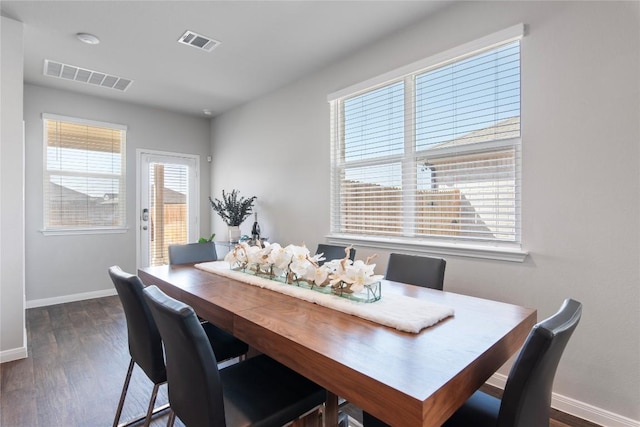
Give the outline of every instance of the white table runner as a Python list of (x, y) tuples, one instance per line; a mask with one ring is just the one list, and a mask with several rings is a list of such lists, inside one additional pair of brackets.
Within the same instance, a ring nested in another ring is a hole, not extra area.
[(389, 294), (385, 295), (383, 290), (382, 298), (378, 301), (370, 303), (358, 302), (337, 296), (274, 281), (261, 277), (248, 274), (230, 269), (229, 264), (223, 261), (195, 264), (196, 268), (222, 276), (278, 292), (339, 311), (359, 317), (406, 332), (416, 333), (454, 314), (454, 308), (403, 295)]

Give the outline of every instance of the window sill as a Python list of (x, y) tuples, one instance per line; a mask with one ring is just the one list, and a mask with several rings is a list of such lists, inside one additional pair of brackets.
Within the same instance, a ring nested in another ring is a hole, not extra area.
[(126, 226), (121, 228), (93, 228), (71, 229), (46, 229), (40, 230), (44, 236), (76, 235), (84, 235), (107, 234), (120, 234), (125, 233), (129, 230)]
[(483, 246), (464, 243), (453, 243), (421, 240), (417, 241), (398, 238), (371, 237), (335, 234), (331, 234), (326, 236), (328, 243), (346, 245), (353, 244), (359, 246), (389, 250), (398, 250), (419, 255), (457, 256), (515, 262), (523, 262), (529, 253), (516, 246)]

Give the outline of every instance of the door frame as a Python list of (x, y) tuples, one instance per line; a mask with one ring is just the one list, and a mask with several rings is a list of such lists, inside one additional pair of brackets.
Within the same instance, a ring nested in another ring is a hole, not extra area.
[(192, 197), (188, 199), (188, 206), (193, 207), (194, 215), (194, 226), (189, 228), (189, 240), (195, 241), (200, 231), (200, 171), (200, 155), (189, 154), (139, 148), (136, 151), (136, 209), (135, 213), (136, 237), (136, 270), (141, 268), (141, 234), (142, 220), (141, 215), (142, 211), (141, 196), (141, 171), (142, 159), (144, 155), (152, 155), (166, 157), (171, 157), (191, 160), (195, 161), (195, 177), (193, 189), (190, 193)]

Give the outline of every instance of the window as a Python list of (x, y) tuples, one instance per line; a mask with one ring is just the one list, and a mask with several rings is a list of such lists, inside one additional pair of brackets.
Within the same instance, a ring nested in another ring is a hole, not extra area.
[(99, 231), (122, 229), (126, 226), (125, 155), (126, 126), (116, 125), (44, 114), (44, 231), (80, 232)]
[(450, 53), (448, 59), (429, 59), (405, 68), (395, 79), (385, 75), (330, 96), (332, 133), (331, 236), (355, 240), (392, 241), (423, 245), (463, 243), (478, 246), (520, 247), (520, 40), (523, 26), (506, 30), (516, 35), (504, 38), (503, 32), (486, 38), (503, 37), (500, 41), (492, 40), (461, 47), (465, 53)]

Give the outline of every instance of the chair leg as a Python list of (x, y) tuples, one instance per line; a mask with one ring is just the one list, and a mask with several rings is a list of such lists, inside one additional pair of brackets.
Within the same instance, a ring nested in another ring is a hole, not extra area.
[(150, 425), (152, 414), (153, 416), (155, 403), (157, 397), (158, 391), (160, 384), (154, 384), (154, 385), (147, 412), (145, 419), (144, 426), (144, 427), (148, 427)]
[(173, 427), (174, 425), (176, 415), (174, 411), (172, 409), (168, 418), (167, 427)]
[(131, 358), (128, 370), (127, 372), (120, 399), (113, 424), (113, 427), (117, 427), (119, 422), (124, 403), (131, 377), (134, 365), (133, 359)]
[(349, 427), (349, 419), (348, 415), (342, 412), (339, 412), (338, 423), (338, 427)]
[(114, 420), (113, 427), (123, 427), (135, 424), (144, 419), (144, 427), (149, 426), (151, 421), (152, 416), (169, 409), (170, 404), (166, 404), (154, 409), (154, 407), (160, 384), (155, 384), (153, 389), (151, 398), (148, 409), (146, 414), (124, 423), (120, 424), (119, 423), (130, 381), (135, 362), (131, 359), (125, 380)]
[(145, 424), (148, 422), (150, 423), (151, 419), (154, 415), (158, 414), (170, 408), (170, 406), (168, 403), (164, 405), (154, 409), (151, 414), (151, 415), (149, 419), (147, 422), (148, 415), (146, 413), (139, 416), (125, 423), (122, 423), (117, 426), (119, 427), (127, 427), (129, 426), (138, 424), (140, 421), (145, 420)]

